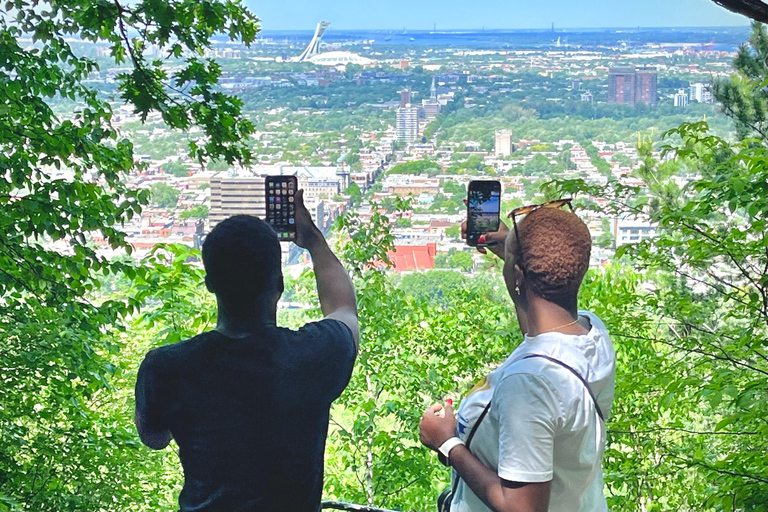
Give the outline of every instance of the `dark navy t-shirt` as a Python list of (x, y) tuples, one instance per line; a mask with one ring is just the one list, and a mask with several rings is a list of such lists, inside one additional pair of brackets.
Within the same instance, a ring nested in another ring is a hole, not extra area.
[(148, 428), (153, 431), (170, 430), (178, 445), (185, 481), (179, 500), (181, 511), (220, 511), (237, 512), (274, 510), (315, 511), (319, 509), (322, 491), (324, 450), (328, 427), (330, 406), (348, 384), (356, 355), (351, 330), (339, 321), (328, 319), (306, 325), (297, 331), (270, 325), (248, 338), (232, 339), (214, 330), (185, 341), (151, 350), (139, 369), (136, 387), (136, 410), (143, 411)]

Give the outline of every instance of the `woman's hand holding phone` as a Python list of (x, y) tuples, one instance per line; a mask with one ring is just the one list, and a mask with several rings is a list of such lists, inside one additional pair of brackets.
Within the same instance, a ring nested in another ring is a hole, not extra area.
[[(500, 221), (498, 231), (487, 233), (479, 237), (478, 240), (477, 250), (485, 255), (486, 249), (490, 250), (503, 261), (505, 258), (505, 241), (510, 230), (504, 222)], [(467, 224), (466, 218), (461, 224), (461, 238), (466, 240)]]

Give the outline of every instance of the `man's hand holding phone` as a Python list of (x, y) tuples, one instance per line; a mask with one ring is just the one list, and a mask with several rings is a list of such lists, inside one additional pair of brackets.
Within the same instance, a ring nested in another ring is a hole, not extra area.
[(311, 250), (312, 247), (319, 242), (324, 241), (324, 237), (318, 228), (312, 220), (311, 216), (304, 203), (303, 199), (304, 189), (299, 189), (295, 196), (295, 215), (296, 237), (294, 243), (300, 247)]

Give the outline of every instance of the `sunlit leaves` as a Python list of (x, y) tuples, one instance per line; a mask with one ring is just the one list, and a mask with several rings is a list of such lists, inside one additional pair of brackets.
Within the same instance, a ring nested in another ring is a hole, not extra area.
[(341, 258), (352, 272), (357, 292), (361, 331), (361, 349), (351, 383), (333, 410), (326, 467), (326, 495), (341, 500), (407, 510), (432, 509), (436, 495), (447, 485), (448, 471), (418, 442), (416, 426), (424, 408), (435, 401), (450, 397), (457, 399), (488, 371), (488, 364), (501, 362), (519, 340), (519, 335), (513, 335), (512, 309), (504, 302), (496, 304), (487, 301), (487, 286), (445, 289), (450, 296), (437, 303), (415, 297), (398, 288), (384, 270), (394, 240), (387, 217), (375, 205), (370, 221), (361, 222), (354, 213), (343, 217), (338, 224)]
[[(764, 510), (768, 481), (766, 451), (766, 431), (768, 375), (768, 263), (766, 221), (768, 213), (768, 157), (764, 140), (747, 139), (733, 144), (709, 133), (705, 123), (685, 124), (664, 134), (663, 151), (697, 173), (682, 187), (675, 186), (653, 158), (646, 158), (641, 174), (647, 185), (638, 189), (612, 182), (600, 188), (576, 180), (549, 185), (563, 192), (578, 193), (609, 200), (602, 213), (644, 219), (656, 227), (656, 238), (639, 244), (624, 246), (616, 254), (644, 271), (642, 284), (633, 295), (617, 296), (618, 288), (603, 296), (604, 305), (622, 304), (623, 315), (618, 316), (607, 311), (603, 314), (617, 343), (618, 370), (615, 418), (609, 423), (609, 447), (606, 453), (608, 500), (613, 509), (718, 509), (728, 502), (728, 509)], [(582, 200), (583, 207), (597, 209), (596, 202)], [(649, 201), (637, 201), (642, 196), (653, 198)]]
[[(202, 94), (174, 92), (164, 59), (144, 60), (143, 50), (153, 44), (168, 48), (167, 58), (177, 67), (186, 55), (201, 55), (214, 33), (251, 43), (258, 30), (257, 19), (238, 2), (167, 2), (155, 0), (125, 4), (113, 1), (33, 2), (17, 0), (4, 3), (6, 14), (0, 18), (0, 228), (0, 364), (0, 510), (17, 506), (32, 510), (115, 509), (166, 507), (172, 487), (162, 475), (148, 483), (141, 475), (150, 467), (157, 467), (157, 457), (138, 457), (127, 392), (132, 373), (116, 355), (131, 341), (118, 335), (146, 297), (104, 296), (102, 286), (119, 276), (162, 287), (159, 259), (148, 262), (154, 279), (130, 261), (105, 256), (113, 251), (132, 253), (122, 228), (149, 203), (149, 191), (128, 189), (125, 176), (135, 168), (132, 142), (119, 137), (111, 122), (112, 108), (82, 82), (99, 68), (94, 60), (73, 53), (70, 37), (107, 43), (117, 62), (130, 67), (122, 76), (120, 91), (142, 116), (157, 111), (171, 128), (187, 129), (198, 123), (204, 135), (194, 154), (201, 162), (213, 157), (248, 162), (251, 156), (245, 141), (253, 126), (241, 118), (240, 102), (215, 90), (219, 74), (209, 62), (193, 79)], [(58, 118), (48, 103), (52, 97), (67, 99), (77, 106), (68, 118)], [(175, 274), (165, 276), (172, 287), (198, 275), (174, 263)], [(200, 315), (190, 329), (201, 328), (206, 318)], [(105, 403), (119, 406), (105, 412)]]

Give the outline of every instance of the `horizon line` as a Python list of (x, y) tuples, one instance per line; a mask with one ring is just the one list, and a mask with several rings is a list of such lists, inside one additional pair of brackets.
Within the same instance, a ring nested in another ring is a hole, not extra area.
[[(513, 28), (490, 28), (486, 27), (466, 28), (435, 28), (429, 29), (401, 27), (389, 28), (345, 28), (341, 27), (333, 30), (342, 31), (397, 31), (404, 30), (407, 32), (444, 32), (467, 31), (472, 32), (495, 31), (513, 31), (520, 30), (553, 32), (553, 27)], [(743, 25), (688, 25), (644, 26), (599, 26), (591, 27), (587, 26), (581, 27), (554, 27), (554, 32), (566, 30), (628, 30), (649, 29), (700, 29), (704, 28), (711, 29), (723, 29), (744, 28), (749, 29), (750, 23)], [(314, 31), (314, 28), (266, 28), (259, 31)]]

